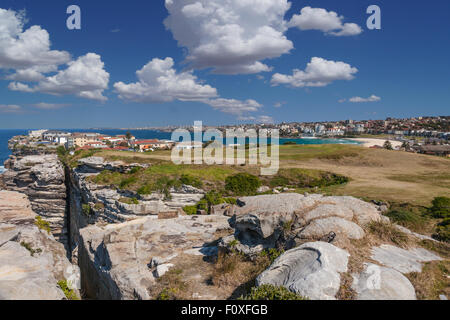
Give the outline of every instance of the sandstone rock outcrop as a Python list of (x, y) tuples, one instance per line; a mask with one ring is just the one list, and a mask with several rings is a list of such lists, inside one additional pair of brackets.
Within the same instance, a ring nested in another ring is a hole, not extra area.
[(313, 300), (334, 300), (340, 286), (340, 273), (347, 271), (349, 253), (328, 243), (322, 242), (314, 242), (304, 244), (299, 247), (290, 250), (281, 255), (272, 265), (257, 278), (257, 285), (270, 284), (276, 286), (283, 286), (287, 288), (291, 291)]
[(374, 264), (367, 263), (363, 272), (357, 275), (353, 275), (354, 282), (352, 286), (357, 295), (356, 299), (361, 300), (416, 300), (415, 289), (408, 279), (398, 271), (391, 268), (382, 267)]
[(80, 231), (81, 235), (78, 257), (79, 264), (82, 271), (82, 286), (88, 296), (92, 298), (105, 299), (152, 299), (149, 289), (154, 285), (155, 277), (168, 270), (171, 261), (176, 257), (183, 254), (202, 254), (206, 255), (212, 252), (217, 252), (216, 248), (206, 245), (215, 239), (215, 233), (220, 230), (228, 228), (227, 218), (218, 216), (182, 216), (177, 218), (160, 220), (156, 217), (147, 217), (119, 224), (110, 224), (103, 227), (95, 226), (86, 227)]
[(68, 232), (66, 202), (66, 191), (64, 167), (55, 154), (47, 154), (45, 155), (29, 155), (22, 157), (11, 156), (8, 166), (9, 170), (5, 172), (2, 176), (6, 189), (23, 193), (27, 195), (31, 203), (33, 211), (49, 222), (53, 234), (57, 240), (67, 246), (68, 244)]
[(66, 280), (69, 286), (77, 292), (80, 287), (80, 272), (78, 266), (72, 265), (67, 258), (64, 246), (55, 240), (53, 236), (46, 231), (39, 229), (35, 224), (36, 215), (31, 209), (31, 204), (24, 194), (8, 191), (0, 191), (0, 299), (23, 299), (27, 300), (42, 299), (62, 299), (66, 297), (57, 285), (57, 281)]
[(424, 262), (442, 260), (439, 256), (423, 248), (414, 248), (407, 250), (390, 245), (381, 245), (383, 246), (372, 248), (372, 259), (386, 266), (396, 270), (404, 274), (412, 272), (422, 272), (422, 267)]
[(383, 219), (378, 207), (352, 197), (328, 197), (320, 195), (305, 195), (285, 193), (276, 195), (267, 195), (238, 198), (238, 206), (234, 207), (234, 216), (231, 222), (236, 231), (234, 236), (223, 239), (221, 246), (225, 247), (231, 242), (238, 239), (239, 243), (235, 248), (249, 255), (253, 255), (267, 248), (272, 248), (282, 245), (286, 250), (295, 245), (296, 242), (312, 240), (321, 240), (333, 234), (332, 240), (349, 239), (360, 239), (364, 237), (365, 233), (361, 227), (372, 221), (379, 221)]
[[(129, 165), (119, 161), (115, 162), (107, 162), (101, 157), (89, 157), (91, 158), (80, 159), (78, 167), (67, 172), (69, 184), (70, 236), (71, 241), (70, 246), (72, 250), (76, 250), (76, 248), (80, 242), (79, 237), (79, 230), (89, 225), (96, 224), (122, 223), (147, 216), (160, 214), (160, 213), (177, 211), (188, 205), (194, 205), (204, 197), (205, 191), (193, 187), (184, 185), (177, 189), (172, 188), (170, 191), (170, 200), (167, 200), (165, 195), (160, 193), (154, 193), (147, 195), (138, 195), (137, 193), (108, 186), (97, 185), (88, 178), (96, 175), (105, 170), (121, 172), (127, 172), (136, 167), (146, 167), (145, 165), (135, 164)], [(136, 198), (140, 202), (137, 204), (128, 204), (119, 201), (123, 198)]]

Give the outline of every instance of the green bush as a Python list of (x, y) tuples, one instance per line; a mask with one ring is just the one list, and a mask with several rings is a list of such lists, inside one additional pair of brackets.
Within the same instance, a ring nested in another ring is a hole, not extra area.
[(252, 288), (250, 293), (247, 296), (239, 298), (239, 300), (258, 300), (256, 301), (268, 300), (272, 301), (277, 300), (309, 300), (306, 298), (301, 296), (289, 291), (289, 290), (284, 287), (278, 287), (271, 285), (263, 285), (261, 286)]
[(58, 285), (64, 293), (65, 295), (68, 300), (80, 300), (79, 298), (74, 291), (75, 290), (70, 289), (68, 285), (66, 280), (60, 280), (62, 281), (58, 281)]
[(82, 204), (82, 211), (84, 215), (88, 217), (92, 215), (93, 213), (92, 206), (91, 208), (90, 204)]
[(41, 216), (37, 216), (35, 219), (35, 225), (40, 229), (45, 231), (49, 234), (51, 233), (50, 224), (49, 222), (44, 220)]
[(439, 241), (450, 242), (450, 218), (446, 218), (437, 226), (435, 234), (432, 236)]
[(143, 168), (139, 167), (136, 167), (132, 168), (129, 172), (129, 174), (135, 174), (141, 170)]
[(181, 184), (188, 185), (192, 186), (196, 188), (201, 188), (202, 186), (202, 182), (200, 179), (187, 174), (182, 174), (179, 180)]
[(187, 206), (183, 208), (183, 211), (188, 215), (196, 215), (197, 213), (197, 206)]
[(256, 194), (257, 190), (261, 185), (261, 183), (258, 177), (245, 173), (240, 173), (235, 175), (227, 177), (225, 181), (225, 189), (233, 193), (234, 194), (239, 196), (252, 195)]
[(137, 193), (140, 195), (145, 195), (150, 194), (154, 191), (152, 187), (153, 186), (146, 184), (148, 185), (145, 185), (141, 187), (137, 190)]
[(120, 182), (119, 187), (120, 189), (124, 189), (128, 186), (137, 182), (137, 178), (133, 176), (131, 176), (124, 179)]
[(32, 245), (30, 243), (24, 242), (20, 242), (21, 246), (28, 250), (30, 252), (31, 256), (34, 256), (34, 254), (39, 253), (43, 252), (41, 251), (43, 250), (39, 248), (37, 249), (33, 249)]
[(278, 250), (274, 248), (272, 248), (267, 250), (267, 249), (262, 251), (260, 254), (262, 257), (267, 256), (272, 264), (280, 255), (284, 253), (284, 250)]
[(398, 223), (406, 227), (414, 226), (418, 227), (424, 223), (424, 218), (419, 214), (413, 212), (409, 210), (400, 208), (395, 209), (391, 210), (385, 215), (390, 218), (393, 222)]
[(434, 218), (441, 218), (445, 219), (446, 218), (450, 218), (450, 198), (446, 197), (436, 197), (432, 202), (432, 206), (429, 211)]

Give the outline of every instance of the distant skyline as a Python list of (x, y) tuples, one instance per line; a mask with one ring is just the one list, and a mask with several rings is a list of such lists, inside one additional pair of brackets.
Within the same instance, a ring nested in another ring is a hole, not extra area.
[[(425, 2), (348, 0), (342, 3), (330, 0), (302, 1), (272, 0), (185, 0), (108, 2), (80, 0), (75, 2), (81, 10), (81, 30), (69, 30), (66, 25), (68, 6), (75, 3), (68, 1), (3, 0), (0, 6), (0, 129), (47, 128), (126, 128), (192, 125), (195, 120), (202, 120), (206, 126), (259, 122), (302, 122), (399, 118), (449, 115), (450, 97), (450, 2), (438, 0)], [(381, 30), (369, 30), (366, 25), (368, 7), (375, 4), (381, 8)]]

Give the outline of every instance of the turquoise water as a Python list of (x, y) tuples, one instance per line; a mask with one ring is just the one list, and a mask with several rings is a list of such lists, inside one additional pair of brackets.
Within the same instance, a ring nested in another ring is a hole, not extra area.
[[(171, 132), (165, 132), (149, 130), (129, 130), (107, 129), (83, 130), (85, 129), (61, 129), (62, 131), (73, 132), (97, 132), (102, 134), (114, 136), (124, 134), (129, 131), (134, 136), (138, 139), (162, 139), (171, 140)], [(8, 158), (11, 153), (7, 144), (9, 139), (14, 136), (19, 135), (27, 134), (28, 130), (6, 130), (0, 129), (0, 174), (3, 170), (3, 164)], [(280, 139), (280, 145), (281, 145), (287, 142), (294, 142), (300, 145), (310, 145), (333, 144), (359, 144), (358, 142), (349, 140), (339, 139)]]

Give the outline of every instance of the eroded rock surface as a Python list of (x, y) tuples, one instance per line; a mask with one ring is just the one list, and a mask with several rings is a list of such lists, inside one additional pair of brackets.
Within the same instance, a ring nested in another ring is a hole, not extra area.
[(30, 155), (22, 157), (18, 157), (12, 156), (8, 161), (9, 170), (4, 173), (2, 177), (7, 190), (16, 191), (26, 194), (30, 200), (33, 211), (49, 222), (52, 232), (56, 239), (66, 245), (68, 244), (66, 201), (66, 194), (65, 175), (63, 166), (55, 154), (49, 154), (45, 155)]
[(365, 267), (364, 271), (358, 275), (353, 275), (354, 281), (352, 287), (356, 291), (358, 300), (416, 300), (415, 289), (408, 279), (398, 271), (391, 268), (383, 267), (373, 264), (367, 263)]
[(80, 272), (78, 266), (72, 265), (67, 258), (64, 246), (50, 234), (34, 225), (36, 214), (31, 210), (31, 205), (26, 195), (20, 193), (8, 191), (0, 191), (0, 299), (23, 299), (27, 300), (40, 299), (59, 299), (66, 298), (57, 285), (57, 281), (66, 280), (69, 286), (77, 292), (80, 287)]
[(421, 272), (422, 270), (423, 263), (431, 261), (442, 260), (439, 256), (425, 249), (421, 248), (414, 248), (407, 250), (390, 245), (381, 245), (383, 246), (372, 248), (372, 259), (386, 266), (394, 269), (404, 274), (412, 272)]
[(311, 242), (290, 250), (281, 255), (270, 267), (257, 278), (257, 285), (269, 284), (277, 286), (283, 286), (287, 288), (291, 291), (313, 300), (334, 300), (340, 286), (340, 273), (347, 271), (349, 253), (328, 243), (322, 242)]
[(285, 193), (285, 194), (245, 197), (238, 199), (238, 204), (233, 211), (235, 215), (230, 223), (236, 230), (234, 237), (229, 237), (223, 240), (221, 245), (225, 247), (235, 240), (240, 241), (236, 248), (246, 254), (253, 255), (267, 248), (273, 248), (281, 245), (287, 248), (294, 246), (296, 242), (309, 240), (314, 241), (330, 238), (330, 241), (344, 239), (362, 239), (365, 234), (361, 227), (372, 221), (379, 221), (383, 219), (380, 211), (377, 206), (352, 197), (327, 197), (320, 195), (305, 195)]
[(102, 227), (90, 226), (81, 230), (81, 241), (78, 254), (79, 264), (82, 270), (82, 286), (88, 296), (92, 298), (105, 299), (151, 299), (152, 297), (149, 289), (154, 285), (155, 275), (159, 276), (163, 268), (157, 271), (158, 266), (169, 265), (172, 259), (181, 254), (200, 254), (217, 253), (217, 248), (206, 246), (215, 239), (215, 233), (220, 230), (228, 228), (227, 217), (213, 216), (182, 216), (177, 218), (160, 220), (156, 217), (150, 217), (138, 219), (120, 224), (112, 224)]

